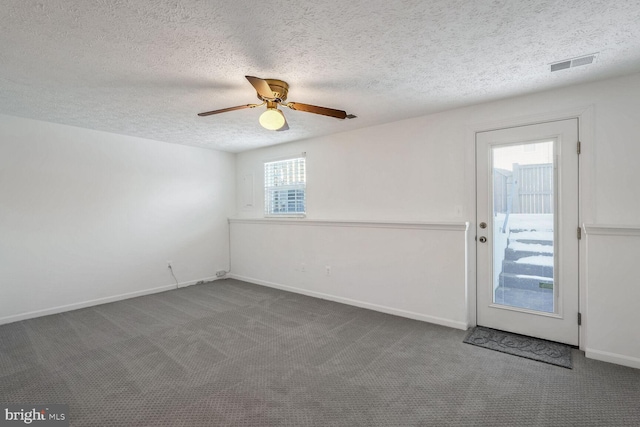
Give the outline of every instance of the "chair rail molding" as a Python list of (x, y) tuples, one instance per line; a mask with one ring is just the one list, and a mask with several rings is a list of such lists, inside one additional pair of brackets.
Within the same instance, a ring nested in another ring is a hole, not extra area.
[(584, 224), (583, 226), (584, 230), (587, 235), (598, 235), (621, 236), (640, 236), (640, 225), (619, 225), (597, 224)]
[(267, 218), (228, 218), (229, 223), (250, 224), (286, 225), (307, 226), (346, 227), (377, 228), (408, 229), (440, 230), (445, 231), (467, 231), (469, 226), (469, 222), (416, 222), (373, 220), (343, 220), (321, 219)]

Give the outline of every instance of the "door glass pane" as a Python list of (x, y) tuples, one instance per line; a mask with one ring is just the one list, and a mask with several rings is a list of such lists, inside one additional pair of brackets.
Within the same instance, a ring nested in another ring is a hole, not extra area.
[(554, 141), (547, 141), (492, 147), (493, 203), (493, 300), (495, 304), (553, 313), (556, 307), (554, 283), (554, 227), (555, 221), (554, 158)]

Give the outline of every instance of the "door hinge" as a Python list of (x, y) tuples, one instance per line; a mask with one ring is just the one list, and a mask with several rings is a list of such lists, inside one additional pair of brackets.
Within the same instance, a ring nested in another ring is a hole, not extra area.
[(577, 316), (577, 320), (579, 327), (582, 323), (582, 316), (580, 312), (578, 312)]
[(582, 230), (580, 226), (578, 226), (577, 229), (577, 238), (580, 240), (582, 236)]
[(577, 143), (577, 154), (581, 154), (581, 143), (579, 140)]

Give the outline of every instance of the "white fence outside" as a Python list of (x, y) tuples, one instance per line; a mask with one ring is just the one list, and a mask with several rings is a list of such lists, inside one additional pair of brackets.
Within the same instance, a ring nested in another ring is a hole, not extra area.
[(554, 212), (554, 172), (552, 163), (542, 164), (525, 165), (513, 164), (513, 171), (501, 169), (494, 169), (493, 189), (494, 213), (550, 214)]

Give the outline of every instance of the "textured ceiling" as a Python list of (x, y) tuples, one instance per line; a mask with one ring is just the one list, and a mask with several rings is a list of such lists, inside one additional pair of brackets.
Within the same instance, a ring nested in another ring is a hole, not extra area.
[[(0, 113), (176, 143), (234, 152), (393, 121), (480, 102), (640, 71), (640, 0), (558, 0), (552, 1), (516, 0), (346, 1), (326, 0), (321, 2), (278, 0), (244, 1), (185, 0), (181, 1), (139, 0), (3, 0), (0, 18)], [(256, 93), (243, 75), (282, 79), (290, 83), (289, 100), (347, 110), (359, 118), (345, 121), (284, 109), (291, 130), (284, 132), (267, 131), (258, 125), (259, 108), (206, 117), (195, 116), (199, 112), (256, 102)], [(549, 63), (599, 51), (596, 64), (550, 73)]]

